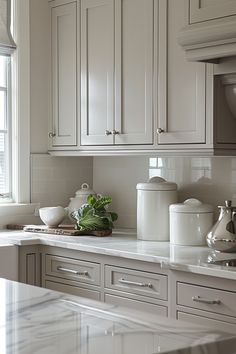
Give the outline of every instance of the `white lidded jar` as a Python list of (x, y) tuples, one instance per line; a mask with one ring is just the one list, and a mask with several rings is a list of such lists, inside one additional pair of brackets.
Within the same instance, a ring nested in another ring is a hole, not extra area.
[(142, 240), (161, 241), (169, 241), (169, 205), (177, 202), (177, 183), (168, 182), (164, 179), (159, 177), (153, 177), (146, 183), (138, 183), (136, 188), (137, 190), (137, 238)]
[(174, 244), (181, 245), (197, 246), (206, 245), (206, 236), (208, 232), (212, 226), (213, 222), (213, 206), (207, 204), (203, 204), (199, 199), (191, 198), (186, 200), (182, 203), (170, 205), (169, 212), (170, 210), (170, 243)]

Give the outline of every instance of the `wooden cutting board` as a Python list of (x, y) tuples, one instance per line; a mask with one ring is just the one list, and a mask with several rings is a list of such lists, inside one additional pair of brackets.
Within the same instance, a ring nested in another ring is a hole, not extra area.
[(60, 225), (59, 227), (55, 228), (49, 228), (45, 225), (16, 225), (10, 224), (12, 225), (7, 225), (7, 229), (22, 230), (26, 232), (39, 233), (43, 233), (55, 235), (72, 236), (86, 236), (88, 235), (100, 237), (109, 236), (112, 234), (112, 230), (91, 231), (79, 231), (75, 229), (74, 230), (74, 226), (66, 225)]

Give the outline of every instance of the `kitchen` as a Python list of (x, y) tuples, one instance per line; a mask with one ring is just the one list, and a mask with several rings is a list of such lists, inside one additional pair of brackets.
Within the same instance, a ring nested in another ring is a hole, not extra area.
[[(232, 48), (223, 49), (219, 55), (225, 57), (228, 49), (229, 57), (214, 64), (208, 62), (216, 59), (214, 46), (208, 46), (204, 53), (199, 51), (202, 60), (207, 60), (208, 64), (185, 61), (185, 55), (194, 56), (190, 60), (200, 60), (196, 53), (185, 53), (177, 41), (178, 33), (185, 26), (186, 6), (184, 1), (139, 1), (137, 17), (142, 15), (143, 5), (147, 14), (154, 10), (153, 21), (146, 21), (149, 41), (142, 37), (138, 20), (133, 18), (131, 10), (137, 2), (124, 1), (123, 31), (127, 31), (123, 51), (123, 66), (119, 65), (120, 21), (120, 1), (115, 1), (115, 9), (111, 7), (112, 1), (85, 1), (79, 2), (55, 0), (25, 0), (18, 3), (21, 20), (18, 24), (20, 35), (16, 41), (20, 58), (19, 79), (20, 91), (19, 117), (20, 123), (18, 164), (19, 168), (18, 189), (15, 200), (26, 205), (1, 208), (0, 221), (3, 228), (9, 223), (32, 224), (41, 222), (39, 217), (34, 215), (39, 207), (60, 205), (65, 207), (85, 181), (98, 193), (113, 196), (112, 209), (118, 213), (119, 217), (115, 225), (116, 229), (129, 229), (127, 236), (113, 231), (112, 239), (85, 238), (78, 241), (71, 238), (66, 241), (61, 237), (27, 235), (23, 237), (21, 233), (11, 232), (4, 238), (9, 242), (14, 243), (19, 251), (19, 280), (31, 284), (57, 287), (65, 292), (81, 292), (88, 298), (117, 302), (123, 306), (134, 307), (175, 318), (178, 312), (180, 318), (202, 324), (213, 324), (214, 329), (235, 333), (236, 320), (233, 313), (207, 310), (203, 307), (194, 307), (181, 303), (173, 304), (177, 284), (189, 284), (189, 295), (194, 286), (213, 290), (213, 300), (220, 290), (225, 297), (235, 292), (234, 270), (215, 268), (211, 265), (204, 266), (212, 252), (209, 248), (188, 247), (184, 248), (162, 246), (157, 242), (134, 243), (136, 238), (132, 233), (136, 226), (137, 204), (136, 185), (158, 175), (178, 184), (178, 201), (182, 202), (191, 197), (214, 206), (215, 220), (218, 216), (217, 206), (229, 200), (236, 204), (235, 181), (236, 160), (235, 156), (235, 124), (218, 75), (234, 74), (236, 65)], [(104, 274), (130, 268), (130, 275), (134, 277), (149, 273), (158, 283), (163, 284), (160, 293), (150, 296), (149, 289), (142, 291), (124, 291), (104, 278)], [(95, 70), (101, 70), (101, 78), (107, 70), (108, 87), (103, 88), (103, 81), (99, 82), (99, 93), (108, 92), (107, 104), (97, 108), (99, 127), (97, 127), (92, 106), (94, 97), (93, 86), (87, 98), (85, 86), (91, 78), (84, 75), (80, 91), (80, 76), (72, 71), (81, 66), (82, 73), (86, 73), (86, 62)], [(96, 267), (92, 270), (95, 277), (89, 282), (83, 279), (77, 284), (73, 274), (62, 281), (56, 270), (47, 268), (51, 264), (56, 267), (59, 260), (73, 259), (72, 266), (81, 259), (88, 268), (91, 258)], [(116, 77), (114, 85), (111, 52), (107, 53), (104, 47), (98, 48), (99, 36), (105, 36), (104, 46), (112, 41), (112, 34), (116, 39)], [(128, 134), (118, 134), (120, 121), (113, 129), (108, 115), (113, 109), (118, 117), (122, 106), (124, 117), (131, 117), (120, 125)], [(72, 80), (56, 88), (57, 72), (52, 70), (58, 65), (54, 54), (61, 49), (61, 75)], [(91, 52), (86, 51), (86, 13), (91, 6), (91, 29)], [(68, 110), (66, 123), (58, 127), (55, 107)], [(221, 2), (226, 3), (224, 10), (229, 9), (234, 14), (234, 1), (217, 1), (215, 22), (220, 23), (219, 9)], [(59, 47), (55, 47), (56, 29), (67, 29)], [(80, 125), (78, 120), (73, 120), (80, 110), (80, 96), (81, 100), (81, 113), (89, 122), (88, 127), (85, 121)], [(60, 11), (69, 11), (69, 23), (60, 22)], [(144, 54), (138, 59), (136, 37), (140, 39)], [(106, 11), (116, 13), (115, 32)], [(144, 62), (147, 76), (136, 76)], [(117, 97), (115, 109), (111, 92), (115, 85)], [(232, 255), (219, 254), (221, 259), (232, 258)], [(134, 32), (129, 31), (128, 21), (133, 23)], [(103, 55), (107, 55), (107, 68), (103, 64)], [(150, 33), (153, 28), (154, 39), (150, 41)], [(101, 28), (97, 30), (95, 21), (99, 21)], [(72, 139), (67, 143), (68, 129)], [(131, 84), (133, 79), (136, 83), (137, 91)], [(147, 84), (145, 93), (142, 86), (143, 81)], [(63, 58), (64, 47), (69, 54)], [(230, 15), (224, 23), (235, 18)], [(63, 62), (69, 71), (64, 73)], [(109, 124), (105, 129), (104, 116)], [(132, 114), (136, 117), (135, 125), (132, 121)], [(70, 249), (66, 250), (65, 244), (70, 243)], [(186, 288), (180, 288), (178, 297)], [(154, 134), (159, 128), (165, 131)], [(81, 48), (81, 56), (75, 49)], [(155, 118), (150, 125), (150, 116)], [(52, 136), (60, 131), (61, 136)], [(123, 74), (125, 78), (123, 85), (121, 78)], [(201, 22), (195, 26), (202, 28)], [(150, 67), (154, 68), (154, 73), (150, 72)], [(67, 36), (74, 39), (68, 42)], [(86, 112), (86, 105), (91, 113)], [(224, 123), (220, 118), (223, 113)], [(225, 38), (228, 47), (229, 39)], [(82, 33), (75, 35), (81, 29)]]

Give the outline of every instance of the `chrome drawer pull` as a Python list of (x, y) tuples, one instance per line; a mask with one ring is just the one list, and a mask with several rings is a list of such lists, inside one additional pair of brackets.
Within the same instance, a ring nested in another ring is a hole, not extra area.
[(87, 276), (89, 275), (88, 271), (79, 272), (79, 271), (74, 270), (58, 266), (57, 269), (57, 270), (62, 271), (69, 273), (70, 273), (82, 276)]
[(122, 277), (121, 279), (117, 280), (121, 283), (129, 285), (133, 285), (141, 287), (147, 287), (152, 288), (152, 284), (150, 283), (143, 283), (135, 282), (123, 279)]
[(202, 298), (199, 296), (193, 296), (192, 299), (193, 301), (206, 304), (219, 304), (217, 305), (221, 304), (221, 301), (217, 299), (215, 300), (210, 300), (203, 298)]

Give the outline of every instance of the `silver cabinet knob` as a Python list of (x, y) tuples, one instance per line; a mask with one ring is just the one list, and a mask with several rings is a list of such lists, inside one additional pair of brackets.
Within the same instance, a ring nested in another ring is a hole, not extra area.
[(158, 128), (157, 130), (157, 134), (161, 134), (165, 131), (161, 128)]
[(112, 134), (112, 132), (108, 130), (105, 130), (105, 135), (107, 135), (107, 136)]
[(52, 138), (56, 136), (56, 133), (50, 132), (49, 133), (49, 138)]
[(115, 130), (113, 130), (112, 133), (113, 135), (117, 135), (121, 133), (120, 132)]

